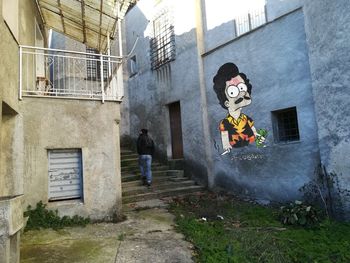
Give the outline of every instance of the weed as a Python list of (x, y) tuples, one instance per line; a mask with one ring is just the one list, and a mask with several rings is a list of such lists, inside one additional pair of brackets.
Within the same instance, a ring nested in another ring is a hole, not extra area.
[(279, 216), (280, 220), (283, 224), (290, 225), (296, 225), (308, 227), (312, 227), (317, 225), (319, 223), (320, 219), (319, 217), (320, 213), (313, 206), (304, 204), (300, 201), (295, 201), (294, 203), (290, 203), (290, 204), (286, 206), (282, 206), (280, 209)]
[(124, 241), (126, 236), (125, 233), (122, 233), (118, 235), (118, 241)]
[(34, 209), (29, 205), (24, 213), (24, 217), (29, 217), (27, 223), (25, 230), (37, 229), (44, 228), (48, 228), (59, 229), (68, 226), (86, 226), (90, 222), (90, 218), (84, 218), (80, 216), (76, 215), (72, 217), (66, 216), (60, 217), (57, 210), (54, 211), (46, 209), (46, 205), (41, 201), (36, 204), (36, 208)]
[[(230, 196), (218, 196), (213, 193), (206, 196), (194, 196), (175, 199), (170, 206), (170, 211), (175, 214), (177, 230), (183, 233), (188, 241), (192, 242), (195, 249), (194, 254), (196, 260), (201, 263), (242, 262), (345, 262), (350, 262), (350, 224), (336, 222), (328, 220), (320, 220), (318, 228), (308, 228), (289, 226), (285, 226), (277, 219), (278, 209), (260, 206), (237, 199)], [(224, 220), (218, 220), (216, 215), (221, 215)], [(203, 216), (207, 220), (200, 220)]]

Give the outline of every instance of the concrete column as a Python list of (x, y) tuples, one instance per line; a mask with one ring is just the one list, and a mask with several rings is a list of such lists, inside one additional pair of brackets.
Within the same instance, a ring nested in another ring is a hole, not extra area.
[(23, 227), (24, 224), (23, 219), (23, 212), (22, 208), (23, 202), (23, 195), (18, 196), (2, 197), (0, 199), (0, 263), (18, 263), (20, 258), (20, 231)]
[(199, 85), (201, 97), (201, 103), (202, 121), (204, 138), (205, 146), (205, 153), (207, 166), (206, 167), (207, 169), (208, 187), (211, 188), (214, 186), (214, 176), (212, 172), (213, 170), (213, 160), (211, 152), (210, 135), (208, 116), (207, 98), (206, 91), (204, 73), (204, 66), (202, 54), (205, 52), (204, 35), (204, 31), (203, 27), (204, 23), (203, 20), (204, 0), (196, 0), (196, 30), (197, 46), (197, 50), (198, 66), (199, 70), (198, 74), (199, 78)]

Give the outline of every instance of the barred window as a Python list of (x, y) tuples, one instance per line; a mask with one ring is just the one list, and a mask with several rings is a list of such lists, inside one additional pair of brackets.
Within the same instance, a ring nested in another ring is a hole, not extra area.
[[(86, 47), (86, 53), (93, 54), (85, 56), (87, 57), (86, 63), (87, 69), (87, 80), (90, 80), (97, 81), (101, 80), (101, 75), (100, 64), (101, 66), (100, 57), (98, 51), (95, 49)], [(108, 66), (107, 62), (103, 62), (103, 74), (104, 80), (107, 80), (108, 74)], [(92, 55), (96, 54), (98, 55)]]
[(274, 133), (275, 141), (278, 142), (282, 142), (297, 141), (300, 139), (298, 125), (296, 106), (292, 108), (289, 108), (272, 112), (273, 123), (274, 129)]
[(157, 69), (163, 65), (166, 64), (175, 59), (175, 37), (174, 28), (170, 14), (170, 10), (166, 9), (153, 21), (154, 34), (154, 38), (152, 38), (150, 43), (151, 47), (151, 66), (153, 70)]

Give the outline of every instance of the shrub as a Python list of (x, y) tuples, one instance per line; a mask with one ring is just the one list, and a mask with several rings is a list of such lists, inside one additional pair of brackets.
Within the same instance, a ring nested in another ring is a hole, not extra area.
[(90, 218), (85, 218), (76, 215), (72, 217), (66, 216), (60, 217), (57, 210), (54, 211), (46, 209), (46, 204), (43, 204), (41, 201), (36, 204), (36, 208), (34, 209), (29, 205), (24, 213), (24, 217), (29, 217), (27, 222), (26, 229), (27, 230), (33, 229), (48, 228), (58, 229), (67, 226), (86, 226), (90, 222)]
[(318, 210), (311, 206), (305, 204), (300, 201), (296, 201), (293, 203), (288, 204), (290, 205), (280, 207), (279, 216), (280, 220), (283, 224), (290, 225), (296, 225), (308, 227), (314, 226), (318, 224), (320, 220), (319, 218), (320, 214)]

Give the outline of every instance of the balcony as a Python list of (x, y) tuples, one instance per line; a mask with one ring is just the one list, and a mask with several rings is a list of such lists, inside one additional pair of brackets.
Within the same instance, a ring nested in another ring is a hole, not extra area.
[(72, 99), (80, 99), (108, 101), (120, 101), (123, 97), (122, 62), (122, 57), (99, 54), (65, 50), (44, 48), (27, 46), (20, 46), (20, 79), (19, 98), (28, 97), (42, 97)]

